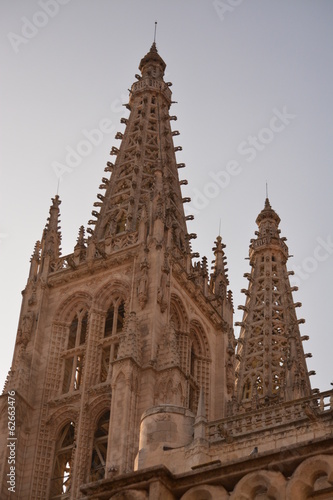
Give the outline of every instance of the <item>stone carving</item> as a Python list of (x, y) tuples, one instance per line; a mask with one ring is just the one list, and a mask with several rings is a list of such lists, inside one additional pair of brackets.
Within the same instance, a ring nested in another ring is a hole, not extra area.
[(33, 312), (26, 312), (28, 313), (23, 316), (21, 327), (18, 331), (18, 335), (17, 344), (22, 344), (25, 348), (28, 343), (30, 339), (33, 325), (34, 316)]

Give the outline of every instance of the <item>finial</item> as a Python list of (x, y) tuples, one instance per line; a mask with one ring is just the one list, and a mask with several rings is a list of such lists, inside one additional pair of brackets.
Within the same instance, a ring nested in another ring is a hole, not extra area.
[(155, 21), (154, 34), (154, 45), (156, 42), (156, 35), (157, 25), (157, 21)]
[(57, 188), (56, 194), (58, 197), (59, 193), (60, 180), (60, 176), (58, 179)]
[(221, 219), (220, 217), (219, 224), (219, 230), (218, 235), (220, 238), (221, 234)]
[(54, 198), (51, 198), (52, 203), (51, 208), (58, 208), (61, 203), (61, 201), (58, 194), (56, 194)]
[(200, 390), (199, 394), (199, 398), (196, 417), (199, 418), (206, 418), (205, 399), (203, 387), (201, 387)]
[(266, 179), (266, 199), (268, 199), (268, 184)]

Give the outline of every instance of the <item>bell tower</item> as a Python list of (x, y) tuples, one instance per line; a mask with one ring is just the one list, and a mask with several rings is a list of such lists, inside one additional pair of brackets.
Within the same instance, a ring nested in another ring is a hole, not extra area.
[[(17, 488), (19, 498), (50, 499), (81, 499), (80, 485), (111, 477), (148, 466), (150, 454), (143, 447), (155, 440), (155, 463), (163, 463), (163, 445), (184, 446), (193, 439), (195, 417), (215, 419), (224, 417), (233, 392), (234, 372), (233, 304), (225, 267), (224, 245), (220, 236), (215, 240), (213, 272), (209, 277), (206, 257), (194, 263), (191, 242), (197, 235), (187, 231), (187, 222), (194, 216), (185, 216), (183, 204), (191, 200), (182, 195), (181, 186), (188, 183), (177, 174), (185, 165), (176, 161), (176, 154), (182, 147), (174, 145), (174, 138), (180, 134), (170, 126), (177, 118), (169, 113), (172, 102), (171, 83), (164, 81), (165, 64), (154, 43), (139, 65), (140, 73), (131, 87), (128, 105), (129, 117), (120, 119), (125, 128), (114, 137), (121, 143), (110, 150), (113, 161), (108, 161), (87, 231), (81, 225), (73, 252), (65, 257), (60, 253), (59, 196), (53, 199), (48, 222), (41, 241), (36, 244), (27, 285), (23, 293), (23, 302), (13, 363), (2, 399), (5, 410), (7, 391), (14, 391), (24, 415), (17, 420), (17, 432), (19, 436)], [(6, 483), (8, 465), (3, 455), (0, 462), (1, 498), (9, 498)], [(2, 412), (1, 443), (5, 448), (7, 423)], [(152, 435), (141, 436), (140, 429), (149, 429), (152, 421), (156, 427)], [(165, 432), (165, 422), (169, 422), (170, 432)]]

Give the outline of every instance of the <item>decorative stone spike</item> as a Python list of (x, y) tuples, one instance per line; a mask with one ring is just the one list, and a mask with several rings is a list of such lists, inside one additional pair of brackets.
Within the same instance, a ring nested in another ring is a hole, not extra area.
[(61, 255), (61, 249), (60, 245), (61, 241), (61, 234), (59, 226), (60, 218), (59, 219), (60, 213), (59, 207), (62, 202), (57, 194), (52, 200), (52, 204), (50, 208), (50, 212), (43, 234), (41, 245), (41, 267), (45, 277), (50, 270), (55, 268), (57, 262)]
[(39, 240), (37, 240), (34, 247), (34, 250), (31, 257), (30, 262), (33, 260), (37, 260), (38, 261), (40, 257), (41, 244)]
[(83, 225), (81, 225), (79, 229), (79, 231), (77, 239), (76, 247), (85, 247), (85, 230)]

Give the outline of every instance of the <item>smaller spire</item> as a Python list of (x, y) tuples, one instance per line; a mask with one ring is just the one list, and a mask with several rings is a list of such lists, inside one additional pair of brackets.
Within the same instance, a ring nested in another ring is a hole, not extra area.
[(56, 230), (58, 229), (58, 225), (59, 219), (58, 221), (59, 211), (59, 207), (61, 203), (61, 201), (58, 194), (53, 198), (51, 198), (52, 202), (52, 204), (50, 208), (50, 215), (48, 219), (47, 218), (46, 230)]
[[(49, 272), (49, 266), (53, 266), (58, 259), (61, 255), (61, 233), (59, 224), (60, 222), (60, 211), (59, 207), (61, 203), (61, 201), (58, 194), (52, 200), (52, 204), (50, 207), (49, 216), (43, 233), (42, 242), (42, 248), (41, 255), (42, 267), (44, 272)], [(45, 264), (46, 260), (49, 263)]]
[(77, 242), (75, 248), (79, 248), (85, 247), (85, 230), (83, 225), (81, 225), (79, 229), (78, 237), (77, 238)]
[(41, 244), (39, 240), (37, 240), (36, 244), (35, 244), (33, 253), (30, 260), (30, 267), (29, 276), (28, 280), (34, 280), (37, 278), (38, 270), (40, 262)]
[(285, 242), (286, 238), (280, 236), (279, 224), (280, 218), (271, 206), (266, 196), (264, 208), (259, 214), (256, 220), (259, 230), (255, 232), (257, 238), (251, 239), (250, 252), (251, 275), (243, 275), (249, 279), (249, 290), (242, 290), (246, 296), (245, 305), (241, 305), (237, 308), (243, 311), (243, 320), (237, 324), (241, 329), (237, 350), (236, 383), (237, 399), (244, 410), (250, 410), (254, 407), (263, 406), (280, 401), (289, 401), (311, 395), (311, 388), (298, 325), (305, 321), (297, 319), (295, 308), (299, 305), (294, 303), (286, 265), (288, 258), (288, 248)]
[(215, 241), (215, 245), (212, 249), (214, 253), (215, 259), (212, 263), (213, 264), (210, 285), (213, 292), (216, 296), (222, 297), (226, 297), (227, 286), (229, 282), (227, 274), (228, 269), (226, 267), (226, 257), (223, 249), (227, 246), (222, 242), (222, 237), (218, 236)]
[(39, 240), (37, 240), (34, 247), (34, 250), (31, 257), (30, 262), (32, 262), (34, 260), (38, 261), (40, 257), (40, 254), (41, 244)]

